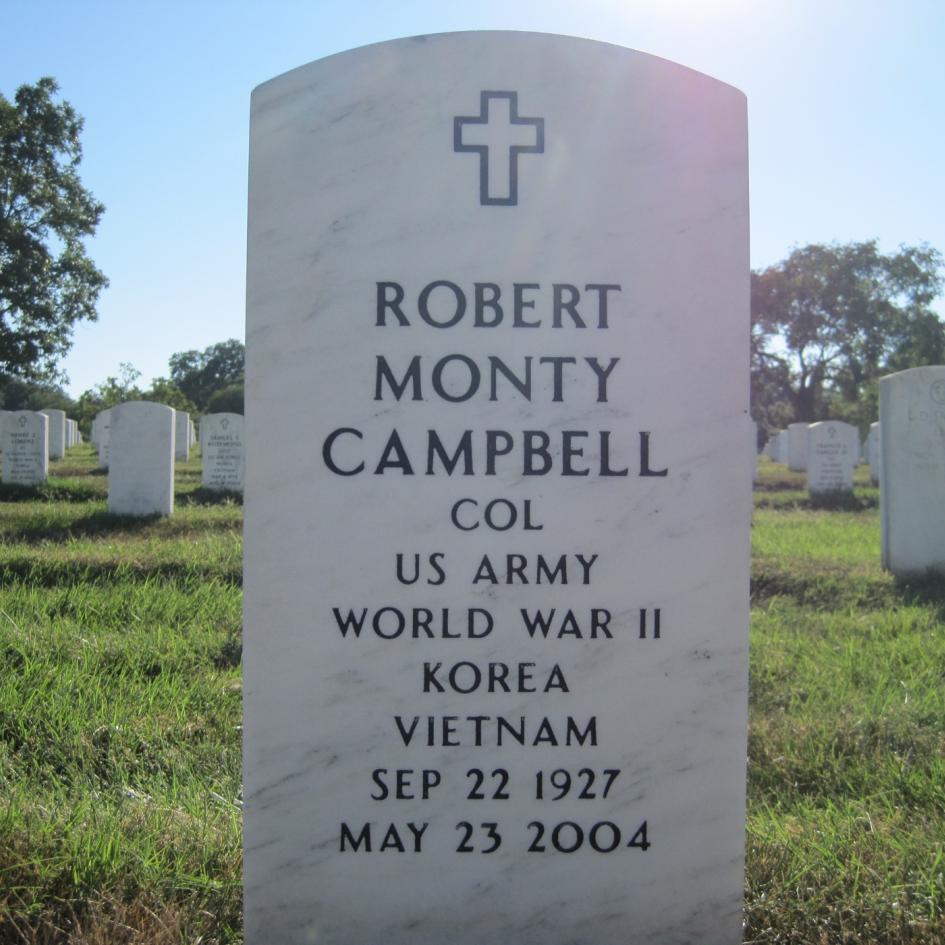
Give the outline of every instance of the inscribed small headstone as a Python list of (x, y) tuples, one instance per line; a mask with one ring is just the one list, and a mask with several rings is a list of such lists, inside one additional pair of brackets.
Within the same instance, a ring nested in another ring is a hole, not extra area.
[(880, 500), (883, 567), (902, 576), (918, 575), (930, 569), (945, 573), (945, 365), (909, 369), (880, 379), (880, 447), (881, 479)]
[(52, 408), (45, 408), (40, 411), (48, 417), (49, 460), (59, 460), (64, 456), (66, 445), (66, 416), (63, 410)]
[(129, 401), (111, 408), (108, 485), (108, 511), (118, 514), (144, 516), (155, 514), (172, 515), (174, 502), (174, 410), (164, 405), (141, 401)]
[(25, 485), (35, 485), (44, 482), (47, 477), (49, 460), (48, 439), (49, 417), (44, 413), (35, 413), (31, 411), (15, 411), (8, 414), (2, 428), (2, 479), (3, 483), (15, 483)]
[(743, 886), (750, 448), (746, 427), (749, 336), (745, 100), (738, 91), (670, 62), (602, 43), (527, 32), (425, 36), (352, 51), (295, 70), (260, 87), (253, 95), (247, 309), (247, 489), (245, 574), (245, 927), (247, 944), (542, 945), (740, 941)]
[(836, 421), (820, 421), (808, 426), (807, 473), (808, 490), (813, 495), (834, 494), (853, 491), (853, 474), (859, 458), (859, 436), (857, 428), (847, 423)]
[(175, 411), (175, 460), (186, 461), (189, 459), (190, 446), (190, 421), (189, 414), (184, 411)]
[(208, 488), (243, 492), (245, 461), (243, 435), (244, 420), (242, 415), (231, 413), (208, 414), (201, 418), (200, 427), (202, 458), (202, 485)]
[(809, 424), (805, 423), (791, 423), (787, 429), (787, 440), (788, 448), (787, 463), (791, 471), (807, 471), (807, 431)]

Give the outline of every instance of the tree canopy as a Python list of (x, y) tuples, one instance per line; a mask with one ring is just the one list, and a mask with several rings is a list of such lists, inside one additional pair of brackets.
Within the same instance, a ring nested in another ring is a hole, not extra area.
[(875, 241), (830, 245), (814, 244), (794, 249), (784, 261), (751, 275), (752, 332), (752, 384), (756, 418), (773, 427), (795, 420), (810, 422), (829, 415), (865, 424), (874, 418), (877, 379), (883, 374), (906, 368), (945, 361), (945, 327), (930, 306), (942, 288), (942, 256), (929, 246), (903, 246), (893, 254), (881, 254)]
[(71, 347), (72, 328), (77, 321), (96, 319), (96, 301), (107, 280), (87, 255), (82, 239), (93, 234), (105, 209), (81, 183), (77, 170), (82, 154), (80, 136), (84, 122), (67, 102), (53, 100), (59, 90), (56, 80), (46, 76), (33, 85), (22, 85), (11, 102), (0, 93), (0, 374), (35, 379), (54, 377), (58, 361)]
[[(235, 386), (242, 387), (244, 378), (245, 348), (243, 342), (233, 339), (211, 345), (202, 351), (191, 350), (177, 353), (171, 356), (169, 363), (171, 381), (202, 411), (207, 410), (212, 396), (219, 391)], [(234, 395), (232, 390), (228, 396), (231, 401)]]

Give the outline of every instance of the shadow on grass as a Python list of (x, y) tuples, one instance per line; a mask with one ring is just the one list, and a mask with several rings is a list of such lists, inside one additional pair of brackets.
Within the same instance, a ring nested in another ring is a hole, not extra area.
[(755, 604), (774, 597), (787, 597), (802, 605), (831, 610), (846, 607), (862, 609), (892, 609), (915, 606), (934, 608), (937, 619), (945, 621), (945, 575), (933, 572), (910, 578), (893, 578), (888, 572), (854, 573), (847, 567), (821, 565), (806, 572), (796, 568), (784, 569), (773, 563), (755, 560), (752, 567), (751, 584), (751, 601)]
[(897, 578), (893, 585), (896, 593), (904, 605), (912, 605), (935, 606), (939, 620), (945, 620), (945, 574), (930, 571), (923, 575), (907, 578)]
[[(242, 570), (240, 564), (223, 567), (211, 564), (204, 567), (187, 562), (167, 561), (150, 562), (144, 561), (47, 561), (26, 556), (10, 560), (0, 565), (0, 585), (8, 589), (18, 582), (31, 587), (54, 588), (59, 589), (113, 584), (118, 581), (150, 582), (155, 580), (171, 582), (178, 591), (185, 592), (205, 588), (209, 582), (217, 582), (235, 587), (242, 587)], [(5, 942), (0, 933), (0, 943)]]
[(794, 479), (780, 478), (782, 479), (761, 479), (753, 483), (753, 491), (763, 493), (774, 492), (795, 491), (802, 490), (805, 486), (805, 480), (800, 476)]
[(0, 501), (7, 502), (61, 501), (68, 502), (79, 502), (98, 501), (104, 499), (105, 495), (100, 486), (91, 484), (87, 485), (70, 482), (58, 482), (50, 480), (41, 484), (30, 486), (12, 483), (0, 483)]
[(754, 502), (755, 508), (793, 511), (794, 510), (839, 511), (859, 512), (879, 508), (879, 493), (873, 494), (841, 493), (812, 496), (805, 491), (800, 491), (795, 488), (790, 490), (758, 490), (761, 494), (756, 494)]
[(62, 463), (58, 463), (50, 469), (50, 475), (54, 477), (65, 478), (70, 478), (93, 477), (98, 479), (107, 477), (108, 473), (107, 468), (102, 468), (85, 466), (69, 465)]
[(193, 490), (177, 494), (174, 501), (178, 505), (243, 505), (243, 494), (239, 492), (206, 488), (202, 486)]
[(151, 515), (146, 517), (115, 515), (103, 509), (99, 509), (66, 523), (49, 521), (39, 516), (20, 523), (17, 528), (5, 532), (7, 540), (33, 543), (42, 541), (63, 542), (76, 538), (91, 537), (113, 534), (136, 534), (146, 530), (162, 520), (161, 515)]
[(874, 496), (858, 495), (851, 492), (838, 491), (818, 494), (809, 496), (809, 507), (816, 510), (839, 511), (861, 511), (867, 509), (877, 508), (879, 503), (878, 495)]
[(827, 610), (850, 606), (862, 609), (879, 609), (892, 606), (897, 599), (891, 583), (887, 578), (861, 575), (852, 576), (847, 568), (838, 567), (834, 568), (820, 567), (815, 572), (805, 573), (783, 569), (769, 563), (755, 562), (752, 568), (750, 595), (752, 603), (756, 604), (775, 597), (786, 597), (803, 606), (810, 606)]

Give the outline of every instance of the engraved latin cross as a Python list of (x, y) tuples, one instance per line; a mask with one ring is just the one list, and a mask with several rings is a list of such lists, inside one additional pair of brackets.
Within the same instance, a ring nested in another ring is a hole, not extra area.
[(479, 153), (480, 164), (480, 203), (484, 205), (518, 205), (518, 155), (524, 153), (544, 153), (544, 118), (522, 118), (518, 114), (517, 92), (504, 91), (482, 91), (480, 99), (480, 116), (454, 117), (454, 151)]

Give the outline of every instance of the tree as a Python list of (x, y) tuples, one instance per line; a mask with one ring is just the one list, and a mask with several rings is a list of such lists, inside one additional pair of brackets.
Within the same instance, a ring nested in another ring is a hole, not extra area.
[(28, 381), (16, 378), (0, 376), (0, 408), (7, 410), (29, 410), (36, 411), (48, 408), (61, 409), (71, 416), (77, 404), (62, 388), (49, 382), (40, 382)]
[(77, 418), (83, 429), (88, 429), (95, 416), (101, 411), (126, 401), (146, 399), (136, 383), (142, 374), (130, 363), (122, 362), (119, 367), (119, 377), (110, 376), (102, 383), (82, 393), (78, 399), (76, 408)]
[(245, 349), (243, 343), (233, 338), (210, 346), (203, 351), (190, 350), (172, 355), (169, 362), (171, 381), (202, 411), (206, 410), (211, 396), (216, 392), (232, 385), (242, 385), (244, 376)]
[(208, 400), (206, 407), (206, 413), (215, 413), (226, 412), (244, 414), (244, 385), (240, 383), (227, 386), (213, 393)]
[(142, 399), (166, 405), (188, 413), (195, 413), (197, 409), (193, 402), (188, 399), (174, 383), (166, 378), (155, 378), (150, 389), (144, 392)]
[(53, 101), (59, 87), (53, 78), (43, 77), (36, 84), (19, 87), (12, 102), (0, 94), (0, 374), (35, 379), (53, 378), (58, 361), (71, 347), (72, 328), (78, 320), (96, 320), (95, 304), (107, 281), (86, 254), (82, 239), (93, 235), (105, 208), (82, 185), (77, 172), (82, 153), (80, 139), (83, 121), (68, 103)]
[[(942, 256), (929, 246), (903, 247), (895, 254), (883, 255), (874, 241), (836, 245), (813, 244), (793, 250), (784, 262), (752, 274), (753, 388), (785, 398), (793, 420), (810, 422), (825, 415), (826, 405), (853, 415), (882, 373), (939, 361), (945, 351), (945, 327), (929, 306), (942, 288)], [(856, 417), (862, 424), (871, 418)]]

